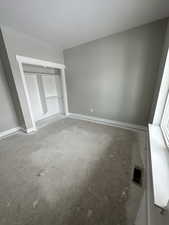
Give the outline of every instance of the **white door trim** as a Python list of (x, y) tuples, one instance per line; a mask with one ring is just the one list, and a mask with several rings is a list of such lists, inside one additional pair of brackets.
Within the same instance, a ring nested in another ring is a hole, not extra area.
[(68, 107), (67, 92), (65, 74), (65, 65), (52, 62), (48, 61), (41, 60), (29, 57), (22, 56), (18, 55), (16, 55), (17, 63), (18, 61), (20, 73), (23, 86), (26, 97), (26, 99), (30, 116), (32, 124), (32, 127), (27, 127), (27, 118), (23, 115), (25, 123), (26, 131), (28, 133), (32, 132), (37, 130), (33, 114), (33, 111), (31, 105), (29, 94), (27, 86), (23, 68), (23, 63), (31, 65), (35, 65), (40, 66), (53, 68), (60, 69), (61, 71), (61, 80), (63, 95), (64, 113), (66, 115), (68, 115)]

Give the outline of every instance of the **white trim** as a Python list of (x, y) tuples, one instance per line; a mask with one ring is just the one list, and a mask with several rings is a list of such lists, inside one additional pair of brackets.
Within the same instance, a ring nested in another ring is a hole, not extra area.
[(64, 110), (64, 114), (67, 115), (68, 115), (68, 103), (67, 96), (66, 83), (65, 74), (64, 69), (65, 71), (65, 65), (47, 61), (36, 59), (34, 58), (17, 55), (16, 54), (16, 58), (18, 62), (22, 81), (28, 107), (29, 114), (31, 119), (31, 123), (32, 123), (31, 127), (27, 125), (27, 120), (26, 115), (25, 117), (23, 112), (23, 116), (25, 121), (26, 132), (29, 133), (37, 130), (34, 118), (30, 100), (26, 82), (22, 64), (24, 63), (27, 64), (36, 65), (45, 67), (49, 67), (59, 69), (61, 69), (61, 77), (63, 96)]
[(159, 92), (156, 105), (155, 112), (153, 120), (153, 124), (156, 125), (160, 125), (160, 124), (162, 117), (165, 105), (166, 100), (169, 87), (169, 50), (168, 50), (166, 59), (162, 78)]
[(146, 158), (145, 156), (146, 160), (146, 175), (147, 173), (146, 180), (147, 187), (146, 190), (146, 208), (147, 216), (146, 214), (147, 220), (147, 225), (151, 225), (151, 215), (150, 211), (151, 207), (151, 195), (153, 190), (152, 189), (151, 180), (152, 182), (151, 171), (151, 159), (149, 147), (149, 143), (147, 140), (147, 145)]
[(167, 99), (165, 105), (165, 106), (162, 117), (160, 126), (164, 137), (166, 143), (168, 147), (169, 145), (169, 130), (168, 128), (169, 120), (168, 116), (169, 112), (169, 95), (168, 93)]
[(137, 131), (145, 131), (148, 129), (145, 126), (137, 125), (123, 122), (112, 120), (105, 119), (91, 116), (88, 116), (80, 114), (73, 113), (69, 113), (68, 117), (75, 119), (83, 120), (92, 122), (100, 124), (108, 125), (109, 126), (113, 126), (125, 129)]
[(21, 127), (16, 127), (2, 132), (0, 132), (0, 139), (5, 138), (10, 135), (12, 135), (12, 134), (17, 132), (17, 131), (21, 130)]
[(37, 59), (29, 57), (22, 56), (18, 55), (16, 55), (16, 58), (18, 62), (23, 63), (34, 65), (48, 67), (61, 69), (65, 69), (65, 65), (61, 64), (48, 61)]
[[(31, 118), (32, 128), (30, 129), (36, 129), (36, 126), (35, 121), (33, 115), (32, 106), (31, 108), (31, 103), (28, 90), (25, 77), (22, 65), (22, 62), (18, 61), (19, 67), (20, 72), (23, 85), (26, 97), (26, 99), (28, 107), (29, 113)], [(25, 114), (23, 114), (25, 122), (26, 129), (27, 127), (26, 121), (27, 121), (24, 115)]]
[(169, 153), (164, 140), (160, 127), (149, 124), (149, 137), (151, 157), (152, 175), (154, 199), (154, 204), (159, 207), (162, 208), (166, 208), (168, 204), (169, 200), (169, 193), (168, 189), (169, 185)]
[(24, 132), (28, 133), (27, 134), (37, 131), (37, 128), (27, 128), (29, 129), (25, 129)]
[(61, 81), (62, 85), (63, 97), (64, 108), (64, 112), (66, 116), (69, 114), (68, 103), (67, 91), (66, 84), (65, 71), (64, 68), (61, 72)]

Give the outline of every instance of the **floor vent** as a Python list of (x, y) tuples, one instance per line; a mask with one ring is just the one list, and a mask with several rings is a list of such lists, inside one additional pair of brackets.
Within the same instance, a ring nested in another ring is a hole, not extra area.
[(141, 186), (142, 184), (142, 169), (140, 167), (136, 166), (135, 165), (133, 172), (133, 179), (132, 179), (134, 183), (135, 183)]

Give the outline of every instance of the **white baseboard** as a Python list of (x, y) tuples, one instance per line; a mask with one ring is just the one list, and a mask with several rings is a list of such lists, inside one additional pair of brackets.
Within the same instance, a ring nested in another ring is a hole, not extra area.
[(21, 127), (16, 127), (2, 132), (0, 132), (0, 139), (2, 139), (17, 132), (17, 131), (21, 130)]
[(28, 134), (33, 132), (37, 131), (36, 127), (31, 127), (33, 128), (23, 129), (25, 130), (22, 129), (24, 132)]
[[(141, 126), (127, 123), (111, 120), (99, 118), (97, 117), (88, 116), (80, 114), (73, 113), (69, 113), (67, 117), (75, 119), (83, 120), (105, 125), (118, 127), (120, 128), (132, 130), (137, 131), (147, 131), (147, 128), (145, 126)], [(20, 127), (16, 127), (2, 132), (0, 132), (0, 139), (4, 138), (15, 133), (20, 130), (25, 132), (26, 133), (31, 133), (36, 131), (38, 130), (34, 127), (26, 129), (24, 129)]]
[(34, 128), (25, 129), (21, 127), (16, 127), (2, 132), (0, 132), (0, 140), (9, 136), (19, 131), (21, 131), (28, 134), (29, 133), (36, 131), (36, 128), (32, 127)]
[(83, 115), (82, 114), (70, 113), (69, 113), (68, 117), (75, 119), (83, 120), (93, 122), (100, 124), (108, 125), (109, 126), (113, 126), (125, 129), (137, 131), (147, 131), (147, 127), (139, 125), (132, 124), (118, 121), (110, 120), (96, 117)]

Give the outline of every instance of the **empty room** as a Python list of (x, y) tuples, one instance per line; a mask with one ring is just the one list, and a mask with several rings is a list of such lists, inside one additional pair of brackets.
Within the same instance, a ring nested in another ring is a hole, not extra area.
[(0, 225), (169, 225), (169, 219), (169, 1), (165, 0), (107, 0), (103, 1), (93, 0), (58, 0), (42, 1), (0, 0)]

